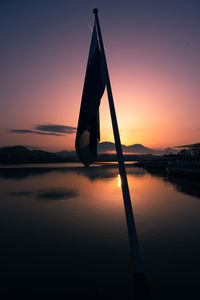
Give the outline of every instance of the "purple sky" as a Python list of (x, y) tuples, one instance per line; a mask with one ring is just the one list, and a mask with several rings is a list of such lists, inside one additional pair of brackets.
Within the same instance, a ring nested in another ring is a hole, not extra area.
[[(38, 0), (16, 1), (0, 1), (0, 37), (1, 41), (0, 58), (0, 146), (22, 144), (54, 151), (66, 149), (74, 150), (74, 142), (91, 35), (90, 26), (93, 27), (93, 8), (98, 7), (104, 42), (116, 108), (122, 143), (128, 145), (136, 143), (141, 143), (149, 147), (164, 147), (199, 142), (200, 132), (200, 120), (199, 116), (200, 106), (199, 96), (200, 92), (200, 1), (187, 0), (157, 1), (86, 1)], [(101, 141), (113, 141), (113, 137), (106, 93), (100, 106), (101, 125)]]

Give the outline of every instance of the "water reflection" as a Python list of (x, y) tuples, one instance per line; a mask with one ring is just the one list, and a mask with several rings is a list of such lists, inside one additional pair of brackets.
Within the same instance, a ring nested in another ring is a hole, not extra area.
[(23, 197), (34, 197), (38, 199), (45, 200), (51, 200), (49, 201), (56, 200), (60, 200), (72, 198), (78, 196), (78, 190), (66, 189), (57, 187), (57, 188), (42, 189), (37, 191), (21, 191), (13, 192), (9, 193), (10, 196)]
[(190, 179), (177, 176), (172, 176), (168, 174), (161, 172), (157, 172), (154, 170), (148, 170), (147, 172), (153, 176), (162, 178), (165, 182), (168, 182), (172, 184), (177, 191), (200, 198), (200, 187), (199, 180), (197, 179)]
[(117, 181), (118, 187), (121, 187), (121, 179), (120, 174), (118, 174)]
[[(53, 168), (51, 164), (43, 166), (37, 165), (24, 166), (18, 167), (0, 168), (0, 178), (22, 180), (28, 177), (32, 177), (37, 176), (56, 171), (64, 173), (68, 173), (75, 172), (79, 175), (84, 175), (92, 181), (102, 178), (110, 178), (114, 177), (118, 175), (118, 164), (101, 164), (93, 165), (89, 168), (84, 168), (79, 164), (65, 164), (58, 166), (58, 164)], [(143, 168), (134, 168), (130, 165), (127, 165), (126, 168), (128, 173), (133, 174), (137, 176), (142, 176), (147, 173)]]
[[(4, 179), (8, 179), (23, 180), (27, 178), (37, 177), (44, 175), (48, 173), (57, 172), (65, 174), (69, 173), (74, 172), (78, 175), (82, 175), (93, 181), (100, 179), (107, 179), (117, 177), (117, 184), (119, 188), (121, 185), (121, 179), (118, 173), (118, 165), (113, 163), (111, 164), (99, 164), (93, 165), (87, 169), (83, 168), (80, 164), (56, 164), (53, 167), (52, 164), (40, 165), (31, 165), (15, 167), (4, 168), (0, 168), (0, 178)], [(178, 191), (191, 195), (198, 197), (200, 197), (200, 188), (199, 181), (185, 179), (183, 178), (168, 176), (165, 174), (149, 170), (147, 171), (142, 168), (133, 167), (135, 165), (128, 164), (126, 167), (127, 173), (128, 175), (139, 176), (144, 176), (147, 172), (153, 176), (159, 177), (166, 181), (170, 182)]]
[[(1, 268), (0, 275), (2, 290), (10, 295), (5, 299), (15, 299), (22, 294), (33, 294), (36, 298), (51, 299), (79, 299), (84, 297), (94, 299), (131, 299), (132, 287), (130, 267), (131, 263), (126, 223), (118, 170), (116, 166), (94, 166), (88, 169), (74, 165), (63, 167), (35, 167), (31, 166), (21, 169), (0, 170), (0, 219), (2, 231), (1, 236), (0, 259)], [(180, 191), (173, 181), (147, 173), (144, 169), (128, 166), (127, 171), (129, 184), (144, 271), (150, 285), (150, 300), (167, 299), (191, 299), (200, 298), (199, 291), (200, 243), (199, 239), (200, 229), (200, 203), (196, 197)]]

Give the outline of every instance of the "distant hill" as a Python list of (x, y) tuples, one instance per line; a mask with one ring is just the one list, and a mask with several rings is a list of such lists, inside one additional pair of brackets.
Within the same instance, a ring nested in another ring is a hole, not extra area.
[(38, 163), (51, 163), (62, 162), (63, 160), (62, 158), (53, 153), (50, 153), (46, 151), (40, 150), (30, 150), (27, 148), (23, 146), (11, 146), (13, 147), (8, 147), (0, 148), (0, 163), (3, 164), (17, 164)]
[[(142, 146), (144, 145), (139, 144), (135, 144), (128, 146), (122, 144), (122, 149), (124, 153), (139, 154), (149, 154), (156, 155), (160, 155), (164, 152), (161, 150), (156, 150), (149, 148)], [(108, 152), (115, 151), (115, 144), (111, 142), (103, 142), (98, 145), (98, 150), (101, 154), (102, 153)]]
[(123, 146), (123, 151), (125, 152), (129, 152), (137, 154), (148, 154), (159, 155), (163, 152), (159, 150), (153, 150), (155, 149), (148, 148), (140, 144), (132, 144), (134, 145), (127, 146)]
[[(155, 155), (177, 154), (179, 151), (175, 149), (171, 148), (167, 148), (163, 150), (159, 150), (153, 149), (146, 147), (141, 144), (135, 144), (128, 146), (122, 144), (122, 149), (124, 153), (131, 154), (140, 154), (144, 155), (148, 154)], [(114, 152), (115, 154), (115, 144), (111, 142), (103, 142), (98, 144), (98, 153), (101, 154), (105, 153)], [(74, 157), (76, 156), (76, 152), (75, 151), (71, 151), (63, 150), (64, 151), (57, 152), (55, 153), (59, 156), (64, 157)]]
[(101, 142), (103, 143), (99, 143), (97, 147), (98, 147), (98, 152), (104, 153), (107, 152), (115, 151), (115, 144), (111, 142)]
[[(143, 154), (162, 155), (164, 151), (160, 150), (156, 150), (149, 148), (142, 146), (144, 145), (139, 144), (135, 144), (128, 146), (122, 144), (122, 149), (124, 153), (131, 154)], [(115, 144), (111, 142), (101, 142), (103, 143), (99, 143), (97, 147), (98, 147), (98, 153), (100, 154), (104, 153), (115, 152)], [(72, 157), (76, 155), (76, 153), (75, 151), (71, 151), (63, 150), (64, 151), (57, 152), (55, 153), (59, 156), (64, 157)]]
[(74, 151), (62, 150), (64, 151), (55, 152), (56, 155), (62, 157), (72, 157), (76, 156), (76, 152)]
[[(22, 146), (12, 146), (8, 147), (0, 148), (0, 164), (21, 164), (48, 163), (71, 162), (78, 162), (79, 160), (75, 151), (70, 151), (64, 150), (59, 152), (53, 153), (47, 151), (41, 150), (32, 150), (29, 148)], [(131, 146), (122, 145), (125, 160), (133, 160), (142, 159), (143, 156), (149, 156), (147, 155), (156, 156), (165, 154), (176, 154), (179, 152), (176, 150), (171, 148), (167, 148), (163, 150), (156, 150), (149, 148), (145, 147), (140, 144), (129, 145)], [(115, 151), (115, 144), (110, 142), (103, 142), (98, 145), (98, 161), (113, 161), (117, 159)]]

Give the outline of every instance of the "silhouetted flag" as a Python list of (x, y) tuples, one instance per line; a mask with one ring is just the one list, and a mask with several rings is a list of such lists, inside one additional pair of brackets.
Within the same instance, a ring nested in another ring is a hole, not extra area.
[(96, 26), (94, 25), (88, 60), (83, 91), (80, 111), (77, 131), (76, 140), (75, 147), (76, 145), (76, 151), (81, 161), (86, 167), (88, 166), (97, 159), (97, 144), (100, 140), (99, 121), (99, 107), (101, 98), (104, 92), (105, 86), (105, 82), (103, 72), (101, 54), (96, 30)]

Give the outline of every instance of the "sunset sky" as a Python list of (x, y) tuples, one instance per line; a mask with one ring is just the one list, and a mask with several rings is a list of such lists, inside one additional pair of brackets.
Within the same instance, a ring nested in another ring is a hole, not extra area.
[[(172, 147), (185, 144), (200, 142), (200, 98), (200, 0), (174, 0), (112, 1), (104, 0), (98, 1), (76, 0), (72, 1), (60, 0), (12, 0), (8, 1), (2, 0), (0, 6), (0, 147), (8, 145), (24, 145), (52, 151), (57, 151), (66, 149), (73, 150), (81, 98), (94, 18), (92, 11), (94, 7), (98, 7), (100, 21), (120, 132), (122, 143), (128, 145), (136, 143), (140, 143), (147, 147), (158, 148)], [(101, 141), (113, 141), (113, 135), (106, 92), (102, 99), (100, 109)]]

